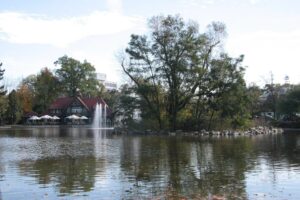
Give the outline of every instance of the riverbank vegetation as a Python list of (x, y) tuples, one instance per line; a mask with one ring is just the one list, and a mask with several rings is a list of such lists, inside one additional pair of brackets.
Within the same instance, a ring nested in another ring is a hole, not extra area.
[[(23, 118), (29, 113), (41, 114), (46, 112), (49, 106), (57, 97), (66, 96), (100, 96), (106, 101), (112, 111), (111, 117), (114, 121), (115, 125), (130, 129), (175, 130), (203, 130), (246, 129), (264, 120), (279, 125), (291, 126), (284, 121), (292, 122), (292, 126), (300, 127), (299, 117), (300, 109), (300, 86), (288, 84), (275, 84), (271, 81), (261, 88), (253, 84), (247, 86), (244, 77), (246, 68), (243, 64), (244, 56), (232, 57), (224, 50), (224, 44), (227, 34), (225, 24), (218, 22), (213, 22), (201, 33), (197, 23), (192, 21), (187, 22), (179, 16), (157, 16), (149, 19), (149, 32), (144, 35), (132, 34), (127, 47), (119, 56), (120, 66), (128, 79), (127, 83), (120, 86), (118, 90), (108, 90), (97, 80), (94, 66), (86, 61), (82, 62), (67, 56), (60, 57), (54, 64), (59, 68), (52, 71), (47, 68), (42, 69), (38, 74), (29, 76), (23, 79), (17, 88), (6, 93), (4, 84), (0, 86), (0, 124), (10, 124), (21, 123)], [(0, 64), (0, 82), (4, 75), (4, 70)]]

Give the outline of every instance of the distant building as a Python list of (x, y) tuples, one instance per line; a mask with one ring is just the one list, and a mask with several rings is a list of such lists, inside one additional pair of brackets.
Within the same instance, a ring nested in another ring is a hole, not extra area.
[[(274, 90), (274, 95), (278, 96), (282, 96), (287, 94), (290, 89), (291, 91), (291, 85), (289, 84), (285, 84), (278, 87), (275, 87)], [(270, 91), (264, 91), (262, 95), (259, 98), (261, 102), (263, 102), (267, 100), (270, 95), (272, 95)]]
[[(97, 104), (102, 104), (102, 108), (104, 108), (104, 106), (107, 106), (106, 102), (101, 98), (100, 97), (88, 98), (76, 96), (77, 97), (65, 97), (59, 98), (54, 101), (49, 108), (49, 109), (48, 113), (53, 116), (58, 116), (61, 120), (62, 123), (66, 117), (71, 115), (84, 116), (88, 118), (88, 122), (91, 123), (93, 119), (94, 115), (94, 112)], [(108, 113), (112, 112), (108, 108)]]
[(96, 77), (98, 81), (99, 80), (102, 84), (103, 83), (105, 82), (107, 77), (106, 74), (102, 73), (96, 73)]
[(106, 74), (102, 73), (96, 73), (96, 77), (98, 81), (104, 85), (107, 90), (117, 90), (117, 83), (115, 82), (107, 81), (107, 77)]
[(110, 82), (106, 81), (105, 83), (104, 81), (104, 85), (107, 90), (117, 90), (117, 83), (115, 82)]

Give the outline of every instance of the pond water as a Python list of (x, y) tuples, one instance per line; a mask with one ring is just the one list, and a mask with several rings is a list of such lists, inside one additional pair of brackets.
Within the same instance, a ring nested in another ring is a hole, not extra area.
[(26, 129), (18, 129), (0, 130), (0, 199), (4, 200), (9, 199), (211, 199), (214, 195), (228, 199), (300, 199), (300, 133), (295, 133), (271, 135), (262, 135), (254, 137), (217, 138), (201, 137), (203, 138), (167, 136), (125, 136), (115, 135), (108, 131), (76, 128), (31, 128)]

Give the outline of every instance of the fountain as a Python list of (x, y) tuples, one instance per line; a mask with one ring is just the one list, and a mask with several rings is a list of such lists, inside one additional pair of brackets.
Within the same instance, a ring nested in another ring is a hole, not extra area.
[(107, 125), (107, 116), (108, 106), (106, 104), (102, 105), (101, 103), (97, 103), (95, 109), (94, 113), (94, 117), (92, 127), (94, 129), (113, 129), (113, 127)]
[(102, 104), (98, 104), (97, 102), (94, 114), (93, 124), (92, 127), (95, 128), (102, 128)]
[(104, 121), (103, 128), (106, 128), (107, 126), (107, 120), (106, 122), (107, 118), (107, 106), (105, 103), (104, 108)]
[(108, 106), (105, 104), (97, 103), (95, 109), (94, 114), (94, 118), (92, 126), (93, 129), (110, 129), (110, 130), (114, 129), (111, 125), (107, 125), (109, 124), (109, 121), (107, 121), (107, 116)]

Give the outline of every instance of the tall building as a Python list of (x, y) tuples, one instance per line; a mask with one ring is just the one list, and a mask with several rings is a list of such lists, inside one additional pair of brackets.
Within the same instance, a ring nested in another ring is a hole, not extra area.
[(99, 80), (102, 84), (103, 83), (105, 82), (107, 77), (106, 74), (102, 73), (96, 73), (96, 77), (98, 81)]
[(97, 80), (103, 84), (107, 90), (117, 90), (117, 84), (116, 82), (108, 81), (107, 80), (107, 75), (103, 73), (96, 73), (96, 76)]

